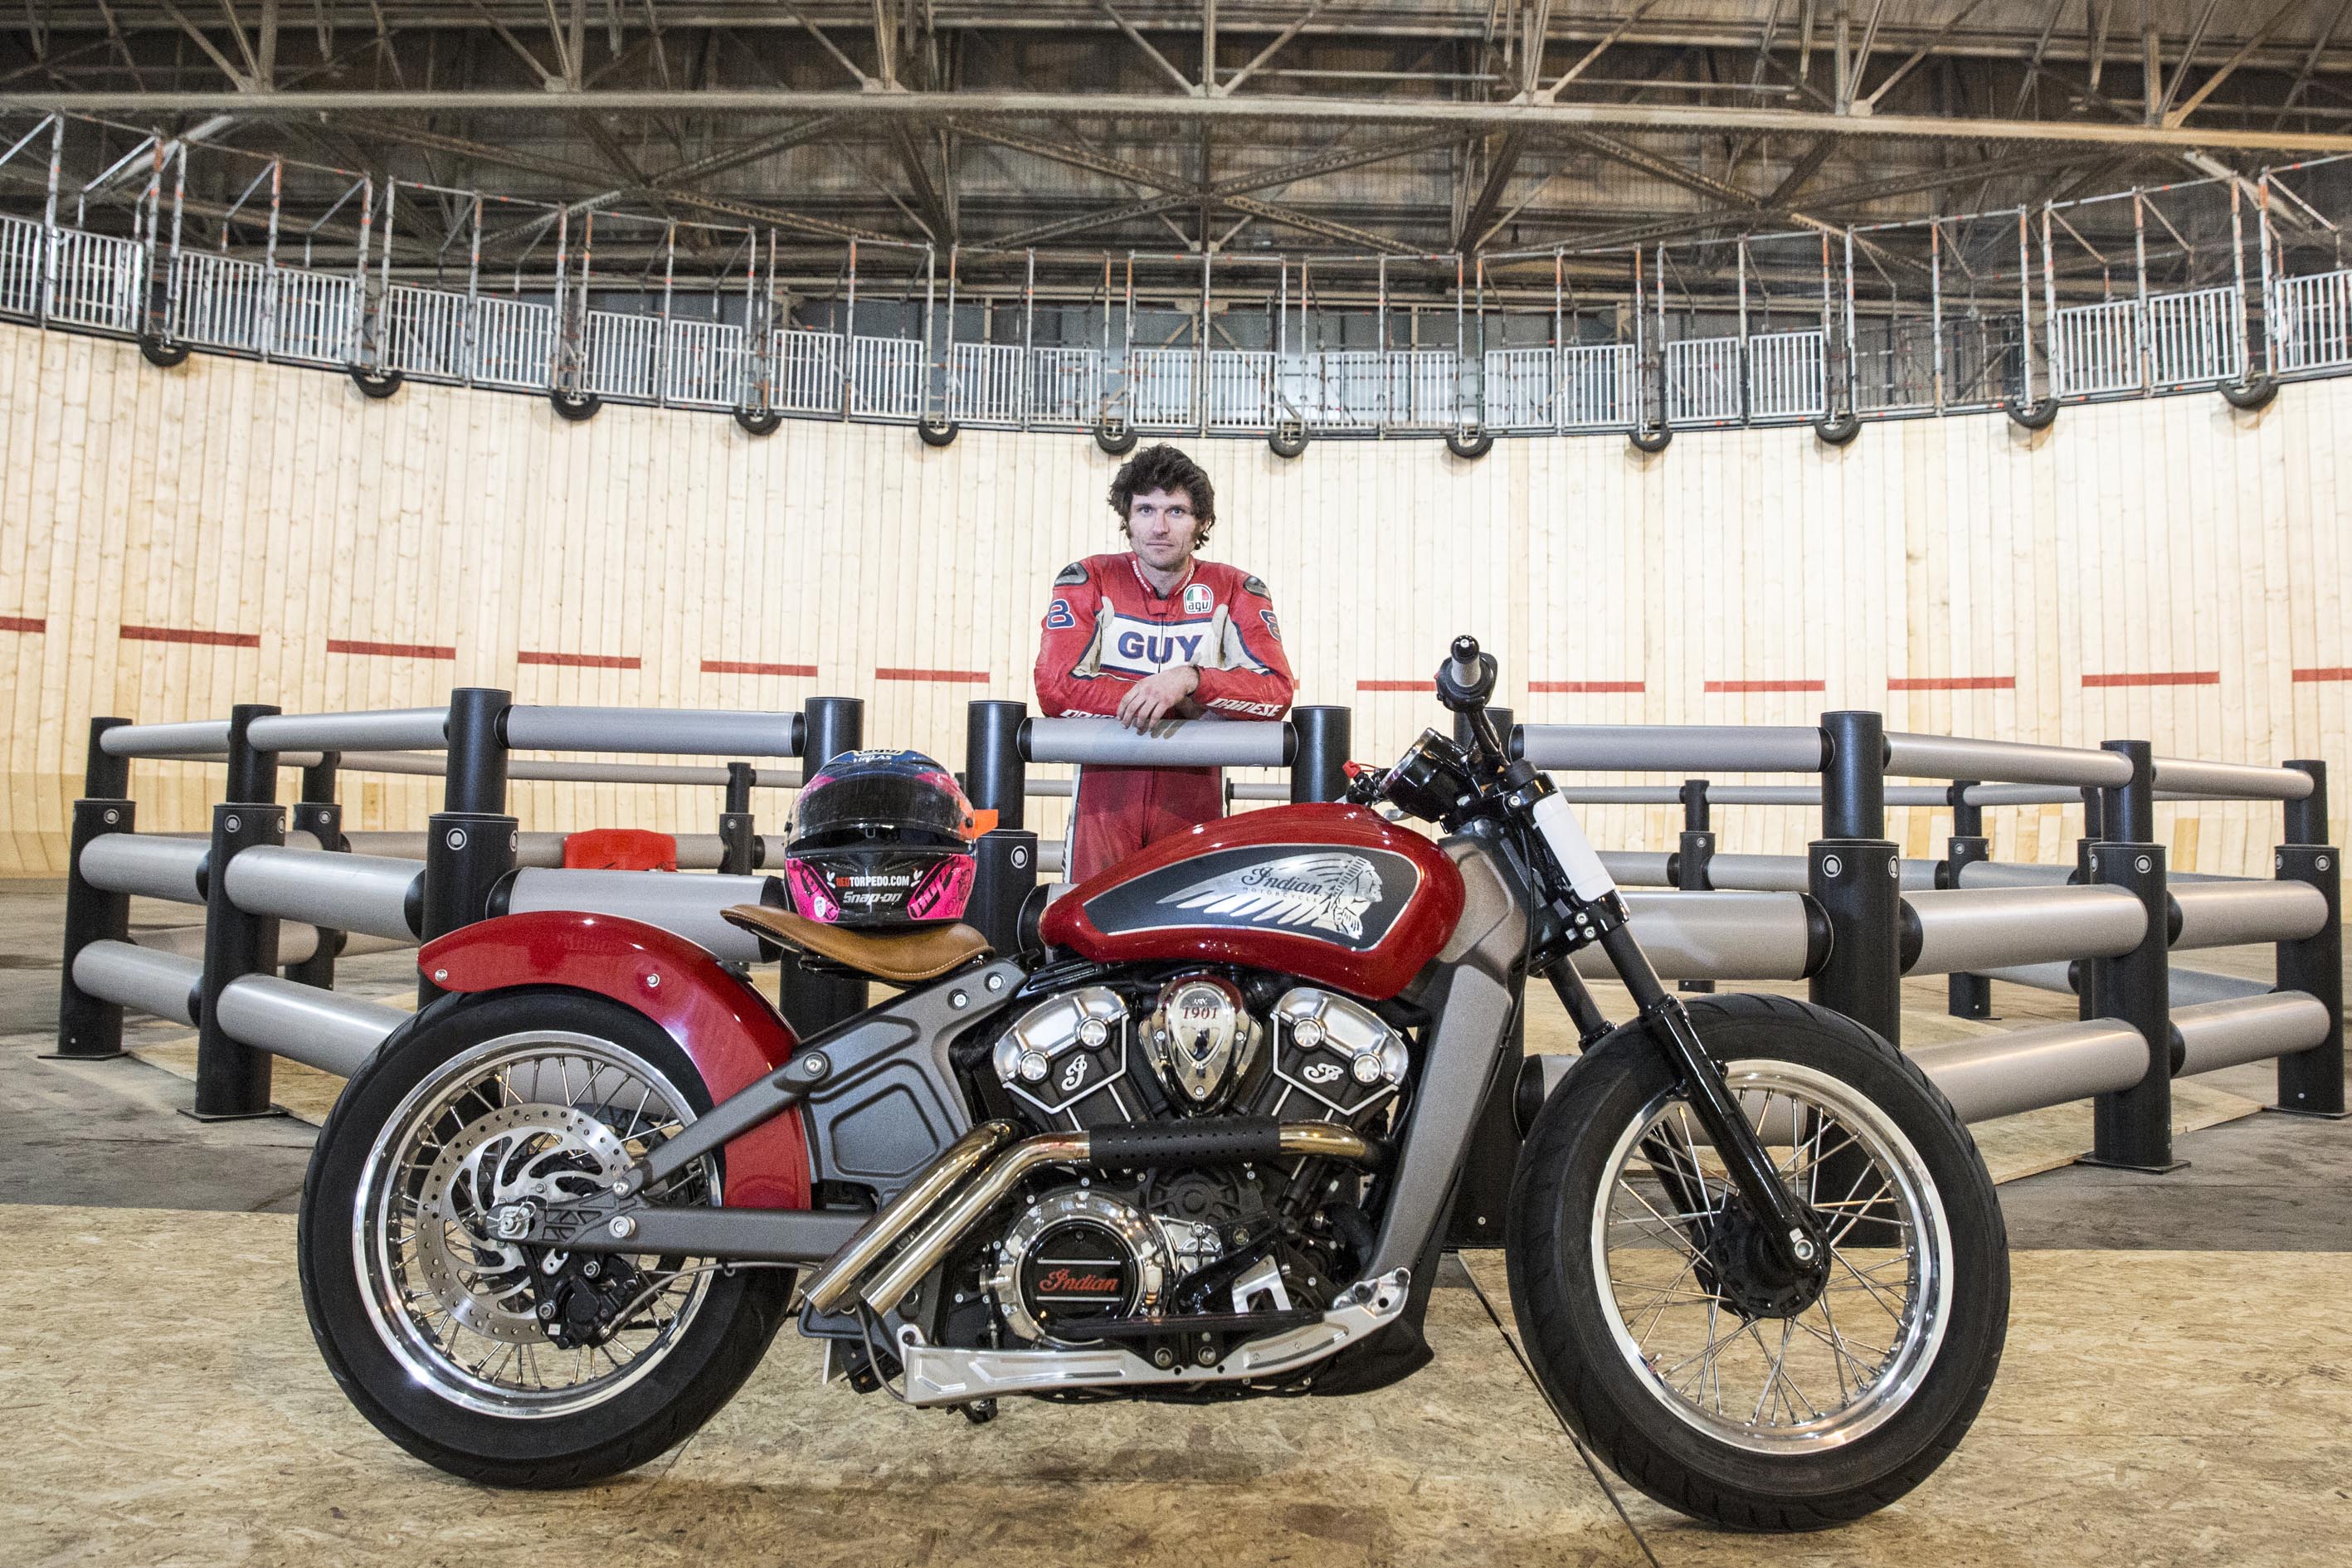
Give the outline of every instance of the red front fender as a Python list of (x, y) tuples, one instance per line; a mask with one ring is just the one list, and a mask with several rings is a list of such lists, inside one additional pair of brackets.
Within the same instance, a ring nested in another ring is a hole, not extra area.
[[(540, 911), (472, 923), (425, 945), (419, 952), (419, 971), (446, 991), (473, 994), (531, 985), (558, 985), (604, 996), (637, 1011), (665, 1030), (697, 1068), (715, 1105), (788, 1060), (797, 1046), (793, 1033), (756, 991), (723, 968), (707, 950), (672, 932), (622, 917), (575, 911)], [(726, 1144), (726, 1207), (807, 1209), (811, 1206), (811, 1166), (801, 1117), (788, 1113), (770, 1120)]]

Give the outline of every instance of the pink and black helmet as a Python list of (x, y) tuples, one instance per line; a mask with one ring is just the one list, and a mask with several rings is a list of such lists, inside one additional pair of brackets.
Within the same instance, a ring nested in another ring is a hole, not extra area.
[(796, 911), (808, 919), (856, 928), (891, 928), (954, 921), (964, 914), (974, 879), (974, 815), (956, 779), (933, 759), (919, 752), (875, 749), (842, 753), (808, 776), (797, 799), (785, 851), (784, 872)]

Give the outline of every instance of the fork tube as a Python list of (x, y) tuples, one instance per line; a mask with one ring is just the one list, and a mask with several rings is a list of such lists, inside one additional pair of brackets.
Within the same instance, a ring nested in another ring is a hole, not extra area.
[(1680, 1000), (1666, 990), (1622, 917), (1622, 902), (1612, 896), (1620, 922), (1602, 933), (1601, 943), (1639, 1008), (1650, 1036), (1675, 1070), (1702, 1128), (1724, 1161), (1733, 1184), (1760, 1220), (1776, 1255), (1790, 1270), (1802, 1274), (1821, 1253), (1819, 1230), (1784, 1186), (1754, 1127), (1748, 1123), (1721, 1070), (1708, 1056)]

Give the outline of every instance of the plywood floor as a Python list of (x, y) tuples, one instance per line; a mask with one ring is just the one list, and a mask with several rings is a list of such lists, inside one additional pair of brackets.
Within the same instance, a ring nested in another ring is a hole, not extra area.
[[(1434, 1365), (1395, 1389), (1353, 1400), (1265, 1402), (1224, 1409), (1012, 1406), (990, 1427), (816, 1385), (811, 1346), (782, 1340), (741, 1396), (696, 1439), (636, 1475), (583, 1493), (502, 1494), (449, 1479), (394, 1449), (344, 1403), (309, 1342), (294, 1273), (287, 1215), (6, 1205), (0, 1213), (0, 1394), (13, 1447), (0, 1497), (0, 1555), (12, 1563), (464, 1564), (566, 1562), (844, 1564), (1638, 1564), (1641, 1551), (1569, 1446), (1473, 1290), (1459, 1284), (1433, 1294)], [(2021, 1253), (2009, 1362), (1975, 1434), (1942, 1472), (1899, 1507), (1842, 1531), (1776, 1542), (1699, 1530), (1633, 1496), (1628, 1507), (1662, 1564), (1734, 1563), (2287, 1565), (2338, 1561), (2352, 1450), (2352, 1321), (2325, 1305), (2352, 1300), (2352, 1259), (2344, 1254)], [(1473, 1254), (1469, 1265), (1507, 1320), (1497, 1257)]]

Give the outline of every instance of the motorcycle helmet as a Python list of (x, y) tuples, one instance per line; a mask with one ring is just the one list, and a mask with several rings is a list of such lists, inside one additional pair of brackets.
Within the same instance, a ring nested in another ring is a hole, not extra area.
[(933, 759), (919, 752), (875, 749), (840, 753), (805, 779), (789, 827), (783, 869), (796, 911), (812, 920), (855, 928), (896, 928), (956, 921), (964, 914), (974, 879), (974, 815), (956, 779)]

